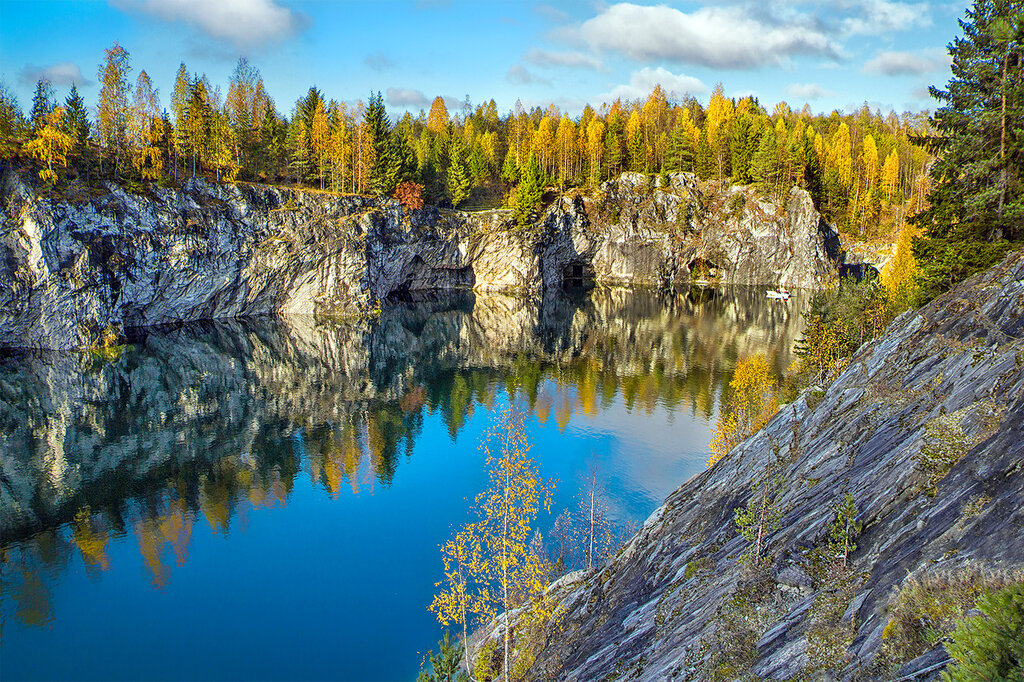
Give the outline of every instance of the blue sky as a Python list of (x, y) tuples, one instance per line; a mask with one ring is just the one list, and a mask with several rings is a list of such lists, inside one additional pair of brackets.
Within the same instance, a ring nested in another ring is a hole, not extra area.
[(393, 115), (426, 107), (437, 94), (454, 103), (468, 96), (474, 104), (494, 98), (503, 114), (519, 99), (528, 107), (552, 102), (576, 116), (586, 104), (645, 96), (657, 82), (677, 98), (688, 92), (705, 102), (716, 82), (722, 82), (728, 96), (755, 94), (768, 110), (783, 99), (796, 109), (808, 102), (814, 111), (849, 110), (866, 101), (874, 108), (917, 111), (931, 107), (926, 85), (946, 83), (950, 75), (945, 47), (958, 33), (966, 2), (912, 2), (897, 0), (729, 0), (663, 3), (550, 2), (347, 0), (118, 0), (87, 2), (0, 0), (0, 77), (27, 109), (36, 78), (49, 77), (61, 99), (73, 80), (90, 104), (98, 98), (97, 73), (105, 49), (117, 41), (129, 51), (134, 75), (144, 68), (160, 89), (162, 106), (166, 106), (179, 62), (225, 88), (236, 59), (243, 54), (258, 68), (280, 112), (288, 115), (296, 99), (314, 84), (332, 98), (352, 102), (380, 89)]

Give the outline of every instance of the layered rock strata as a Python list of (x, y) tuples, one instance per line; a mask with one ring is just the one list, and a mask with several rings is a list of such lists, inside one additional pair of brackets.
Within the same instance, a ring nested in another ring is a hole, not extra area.
[(574, 193), (556, 197), (529, 229), (516, 228), (509, 211), (460, 212), (434, 209), (404, 210), (396, 201), (249, 185), (215, 185), (193, 178), (179, 190), (151, 186), (143, 196), (112, 185), (106, 194), (82, 201), (48, 198), (10, 173), (3, 181), (2, 200), (5, 229), (0, 246), (0, 346), (63, 349), (91, 346), (108, 330), (123, 336), (125, 328), (194, 320), (274, 314), (358, 315), (394, 298), (425, 291), (464, 288), (532, 294), (590, 282), (665, 286), (696, 281), (816, 288), (834, 279), (838, 237), (815, 210), (807, 192), (796, 189), (778, 203), (765, 201), (748, 188), (715, 189), (686, 174), (672, 174), (668, 187), (658, 187), (646, 176), (629, 173), (589, 194)]

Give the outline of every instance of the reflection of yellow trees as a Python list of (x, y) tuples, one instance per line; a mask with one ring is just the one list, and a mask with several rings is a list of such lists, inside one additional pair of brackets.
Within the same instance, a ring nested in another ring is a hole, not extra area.
[(73, 525), (73, 540), (79, 549), (87, 570), (94, 571), (98, 569), (104, 571), (108, 570), (110, 565), (109, 558), (106, 553), (106, 547), (109, 541), (109, 533), (103, 528), (97, 528), (91, 515), (91, 511), (88, 507), (84, 507), (77, 512)]
[(29, 626), (44, 626), (52, 620), (53, 616), (52, 602), (50, 596), (50, 591), (37, 571), (23, 566), (20, 580), (14, 596), (17, 606), (16, 615), (19, 621)]
[(732, 390), (731, 394), (722, 408), (711, 445), (711, 454), (708, 461), (708, 466), (712, 465), (723, 457), (738, 444), (763, 426), (778, 409), (776, 394), (776, 384), (764, 354), (757, 354), (738, 363), (732, 380), (729, 385)]
[(187, 560), (188, 552), (193, 527), (192, 516), (184, 499), (179, 498), (171, 501), (168, 513), (160, 521), (160, 529), (162, 537), (170, 543), (178, 566), (183, 566)]
[[(53, 620), (54, 615), (51, 590), (46, 581), (54, 577), (67, 566), (71, 553), (70, 546), (60, 534), (52, 530), (45, 530), (13, 547), (0, 547), (0, 593), (11, 596), (15, 604), (15, 615), (19, 621), (28, 626), (45, 626)], [(0, 621), (0, 641), (2, 641), (2, 621)]]
[(169, 546), (173, 552), (177, 566), (183, 566), (187, 559), (192, 530), (192, 517), (184, 501), (179, 498), (169, 502), (165, 513), (158, 513), (149, 518), (139, 519), (135, 524), (135, 532), (141, 554), (155, 586), (162, 589), (169, 580), (170, 570), (163, 561), (164, 550)]
[(169, 575), (169, 571), (164, 565), (161, 558), (162, 551), (165, 543), (159, 528), (158, 522), (152, 519), (145, 519), (136, 523), (135, 530), (140, 552), (151, 575), (154, 586), (160, 589), (166, 586)]
[(582, 414), (589, 416), (596, 416), (598, 411), (597, 398), (598, 382), (597, 361), (592, 359), (583, 359), (581, 363), (577, 388)]
[(566, 390), (564, 386), (560, 386), (556, 400), (554, 412), (555, 414), (555, 420), (560, 432), (564, 432), (570, 421), (573, 412), (570, 393)]
[(233, 496), (231, 488), (225, 476), (207, 475), (204, 479), (201, 486), (200, 507), (212, 532), (228, 533), (233, 501)]

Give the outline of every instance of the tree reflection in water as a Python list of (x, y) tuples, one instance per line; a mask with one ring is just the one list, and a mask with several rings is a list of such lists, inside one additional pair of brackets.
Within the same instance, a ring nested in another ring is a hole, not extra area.
[(542, 425), (552, 420), (563, 431), (576, 419), (594, 418), (619, 400), (629, 412), (686, 411), (711, 421), (738, 358), (765, 351), (779, 374), (789, 366), (804, 302), (799, 296), (789, 303), (766, 300), (762, 289), (738, 288), (668, 292), (598, 288), (583, 298), (547, 297), (541, 301), (494, 295), (452, 295), (389, 307), (379, 319), (362, 321), (300, 318), (196, 323), (138, 333), (133, 350), (108, 363), (85, 354), (40, 352), (10, 354), (0, 359), (0, 413), (3, 472), (0, 558), (3, 613), (27, 625), (45, 625), (53, 620), (52, 589), (76, 552), (94, 579), (110, 568), (109, 544), (132, 535), (154, 588), (164, 589), (187, 560), (197, 523), (223, 535), (248, 514), (288, 505), (297, 477), (305, 475), (333, 499), (392, 485), (424, 430), (424, 414), (438, 415), (454, 441), (477, 410), (490, 411), (498, 399), (513, 397)]

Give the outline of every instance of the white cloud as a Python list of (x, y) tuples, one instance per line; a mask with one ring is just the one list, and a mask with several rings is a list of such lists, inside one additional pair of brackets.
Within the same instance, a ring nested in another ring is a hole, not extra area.
[(278, 4), (277, 0), (111, 0), (113, 5), (122, 9), (140, 11), (155, 16), (164, 21), (178, 21), (195, 27), (211, 38), (228, 42), (240, 50), (250, 49), (267, 43), (278, 42), (295, 34), (304, 26), (304, 18)]
[(936, 72), (948, 66), (950, 62), (948, 55), (940, 50), (928, 50), (920, 53), (887, 51), (880, 53), (874, 58), (865, 63), (861, 70), (864, 73), (869, 73), (885, 75), (920, 75)]
[(554, 67), (579, 68), (598, 70), (602, 68), (601, 62), (594, 57), (578, 52), (554, 52), (533, 48), (523, 57), (524, 61), (543, 67), (549, 68)]
[(596, 49), (618, 51), (637, 61), (669, 60), (692, 63), (710, 67), (743, 69), (784, 63), (789, 57), (797, 55), (822, 55), (835, 58), (840, 54), (840, 48), (812, 22), (794, 20), (787, 24), (766, 22), (744, 8), (736, 6), (711, 6), (698, 9), (689, 14), (666, 6), (643, 6), (627, 3), (619, 3), (606, 8), (598, 15), (586, 21), (577, 29), (575, 37)]
[(841, 23), (843, 31), (849, 35), (877, 35), (932, 25), (928, 3), (912, 3), (894, 2), (890, 0), (844, 0), (839, 3), (841, 7), (850, 11), (852, 15), (845, 18)]
[(386, 89), (386, 100), (389, 105), (396, 107), (424, 107), (430, 102), (427, 98), (421, 91), (413, 89), (393, 88)]
[(46, 67), (40, 67), (29, 64), (25, 66), (19, 75), (18, 81), (25, 85), (34, 85), (40, 80), (46, 80), (53, 86), (88, 85), (93, 82), (84, 78), (79, 67), (71, 62), (62, 62)]
[(834, 92), (824, 89), (820, 85), (812, 83), (804, 84), (795, 83), (787, 86), (786, 91), (793, 96), (805, 100), (813, 100), (834, 95)]
[(364, 64), (369, 68), (376, 72), (381, 73), (393, 69), (396, 65), (392, 59), (383, 53), (378, 53), (367, 56), (364, 60)]
[(522, 66), (517, 64), (510, 67), (506, 75), (506, 80), (511, 83), (519, 85), (539, 84), (550, 85), (550, 81), (547, 80), (532, 73)]
[(915, 88), (911, 92), (911, 96), (916, 100), (931, 100), (932, 98), (928, 86), (920, 86)]
[(548, 4), (538, 4), (533, 7), (533, 11), (537, 14), (555, 23), (563, 23), (568, 20), (569, 16), (567, 13)]
[(617, 86), (607, 93), (598, 97), (599, 101), (612, 101), (619, 98), (629, 100), (647, 97), (656, 85), (660, 85), (670, 97), (679, 98), (686, 94), (697, 94), (707, 92), (708, 88), (703, 82), (696, 78), (682, 74), (674, 74), (662, 67), (655, 68), (646, 67), (631, 74), (630, 83)]

